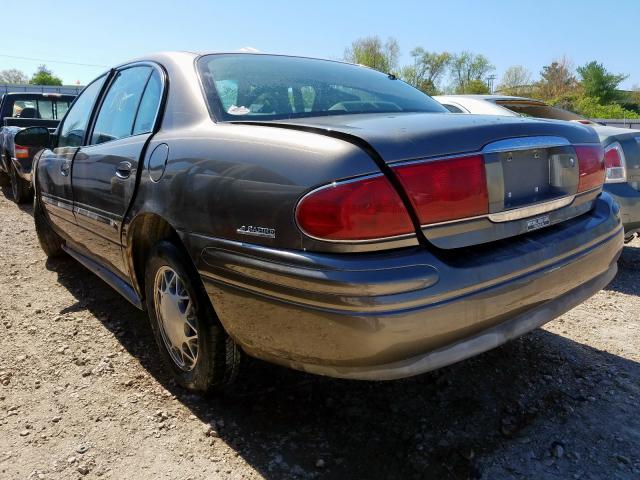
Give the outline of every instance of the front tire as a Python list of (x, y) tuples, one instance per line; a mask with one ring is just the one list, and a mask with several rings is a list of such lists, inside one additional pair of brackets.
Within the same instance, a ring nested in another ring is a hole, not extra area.
[(208, 393), (224, 389), (236, 379), (239, 370), (242, 353), (240, 349), (224, 330), (215, 313), (200, 281), (197, 272), (190, 259), (184, 251), (169, 241), (161, 241), (154, 246), (146, 262), (145, 277), (145, 289), (147, 309), (152, 329), (164, 363), (179, 385), (191, 391), (202, 393)]
[(10, 181), (12, 192), (13, 200), (18, 204), (25, 203), (30, 200), (32, 193), (30, 185), (19, 176), (14, 166), (12, 164), (10, 167)]
[(36, 196), (34, 195), (33, 215), (35, 224), (36, 233), (41, 247), (48, 258), (62, 257), (65, 253), (62, 247), (63, 245), (63, 241), (57, 233), (53, 230), (41, 205)]

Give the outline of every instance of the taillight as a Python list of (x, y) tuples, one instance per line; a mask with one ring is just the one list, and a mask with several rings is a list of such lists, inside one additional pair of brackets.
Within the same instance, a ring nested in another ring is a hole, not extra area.
[(29, 151), (28, 147), (24, 147), (17, 145), (15, 145), (15, 150), (14, 148), (15, 154), (15, 158), (28, 158), (29, 156)]
[(393, 168), (411, 200), (422, 225), (488, 214), (488, 195), (484, 161), (481, 155), (470, 156), (410, 164)]
[(377, 239), (411, 233), (415, 232), (411, 219), (401, 199), (387, 179), (382, 175), (379, 175), (345, 182), (332, 184), (309, 193), (299, 202), (296, 212), (296, 220), (299, 226), (306, 234), (320, 239), (334, 241), (353, 241)]
[(582, 192), (588, 190), (601, 186), (604, 182), (605, 173), (604, 162), (604, 152), (602, 146), (598, 145), (585, 145), (575, 146), (575, 150), (578, 158), (579, 168), (579, 175), (578, 192)]
[(618, 183), (626, 181), (626, 170), (624, 153), (622, 147), (618, 142), (614, 142), (606, 147), (604, 151), (605, 179), (605, 183)]

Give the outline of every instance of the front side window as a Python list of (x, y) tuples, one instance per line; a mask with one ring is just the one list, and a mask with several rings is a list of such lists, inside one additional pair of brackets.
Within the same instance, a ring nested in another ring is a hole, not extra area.
[(105, 81), (107, 75), (103, 75), (85, 88), (73, 104), (59, 129), (58, 142), (58, 147), (74, 147), (82, 145), (88, 125), (93, 107)]
[(91, 139), (91, 144), (96, 144), (131, 136), (138, 107), (144, 90), (152, 70), (150, 66), (139, 66), (124, 69), (118, 72), (109, 89), (100, 108)]
[(363, 67), (332, 61), (273, 55), (243, 54), (213, 54), (201, 57), (198, 61), (198, 70), (204, 86), (206, 98), (211, 110), (223, 120), (271, 120), (304, 117), (369, 113), (432, 112), (442, 113), (448, 111), (430, 97), (393, 76)]

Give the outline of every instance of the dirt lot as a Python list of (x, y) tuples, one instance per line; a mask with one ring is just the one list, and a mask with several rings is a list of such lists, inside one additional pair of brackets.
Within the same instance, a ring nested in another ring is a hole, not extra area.
[(145, 316), (73, 260), (46, 261), (36, 241), (29, 207), (21, 209), (0, 195), (0, 453), (0, 479), (44, 478), (49, 479), (100, 478), (126, 479), (303, 478), (432, 478), (443, 479), (562, 478), (640, 478), (640, 240), (624, 248), (620, 273), (612, 285), (581, 306), (534, 333), (474, 359), (420, 377), (385, 383), (350, 382), (316, 377), (252, 361), (237, 389), (222, 398), (202, 399), (182, 391), (162, 372)]

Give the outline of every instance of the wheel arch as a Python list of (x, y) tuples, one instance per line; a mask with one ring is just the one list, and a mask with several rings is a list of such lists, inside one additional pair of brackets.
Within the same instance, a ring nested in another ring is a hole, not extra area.
[(145, 264), (152, 247), (158, 242), (164, 240), (170, 241), (179, 247), (186, 249), (176, 228), (172, 226), (170, 222), (163, 217), (155, 213), (141, 213), (136, 216), (127, 227), (126, 235), (125, 258), (130, 274), (132, 285), (144, 305), (145, 293)]

